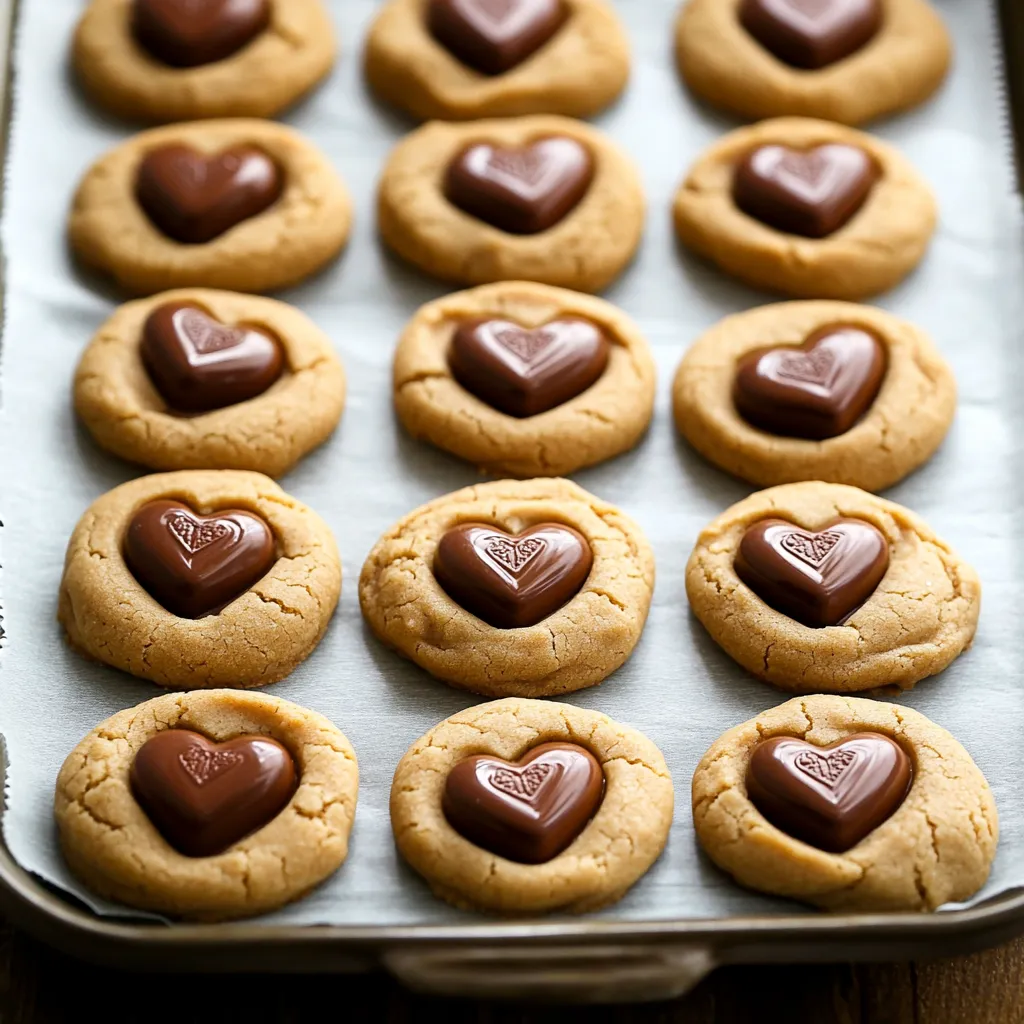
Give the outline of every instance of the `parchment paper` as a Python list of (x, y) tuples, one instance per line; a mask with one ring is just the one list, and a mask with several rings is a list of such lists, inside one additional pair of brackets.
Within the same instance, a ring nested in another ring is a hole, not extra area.
[[(63, 224), (75, 183), (92, 160), (130, 135), (131, 127), (108, 120), (81, 101), (67, 72), (67, 48), (84, 0), (22, 0), (16, 63), (17, 105), (2, 231), (8, 270), (0, 478), (6, 641), (0, 678), (0, 726), (11, 759), (5, 838), (20, 864), (110, 913), (70, 878), (58, 854), (51, 818), (52, 785), (62, 760), (84, 734), (111, 714), (157, 695), (158, 688), (82, 659), (65, 647), (54, 617), (64, 546), (81, 512), (100, 494), (140, 472), (99, 452), (72, 417), (69, 388), (78, 354), (118, 300), (77, 274), (65, 251)], [(984, 608), (977, 643), (949, 671), (899, 698), (955, 733), (994, 785), (1003, 836), (991, 880), (978, 899), (1024, 884), (1024, 804), (1020, 797), (1024, 702), (1021, 679), (1020, 348), (1024, 241), (1012, 186), (995, 23), (989, 5), (978, 0), (937, 0), (957, 45), (956, 71), (938, 98), (920, 111), (873, 127), (915, 161), (939, 194), (943, 224), (920, 272), (878, 304), (929, 329), (957, 372), (961, 409), (939, 457), (888, 495), (923, 514), (978, 569), (985, 584)], [(447, 290), (384, 255), (374, 235), (374, 186), (386, 154), (411, 125), (375, 103), (362, 84), (358, 58), (376, 1), (329, 0), (344, 50), (334, 76), (288, 119), (328, 153), (354, 193), (358, 220), (348, 253), (319, 278), (282, 297), (305, 310), (331, 334), (349, 374), (350, 396), (339, 433), (283, 480), (285, 488), (320, 511), (336, 532), (346, 570), (342, 602), (330, 632), (312, 658), (272, 693), (325, 713), (345, 731), (358, 753), (361, 783), (351, 854), (342, 871), (308, 898), (262, 922), (365, 924), (475, 920), (436, 901), (393, 852), (387, 806), (389, 783), (398, 758), (431, 725), (478, 700), (438, 683), (378, 645), (362, 624), (355, 587), (361, 563), (381, 532), (418, 504), (479, 479), (471, 467), (405, 437), (391, 415), (390, 362), (395, 339), (417, 307)], [(752, 489), (704, 463), (676, 438), (670, 416), (670, 377), (687, 346), (722, 316), (768, 301), (676, 249), (670, 222), (670, 197), (694, 158), (734, 123), (694, 102), (679, 82), (672, 58), (672, 28), (678, 0), (619, 0), (632, 41), (634, 71), (628, 93), (596, 122), (631, 152), (641, 167), (651, 206), (641, 257), (606, 296), (637, 318), (656, 353), (660, 379), (656, 416), (648, 437), (635, 453), (577, 475), (578, 483), (627, 509), (646, 529), (657, 555), (658, 583), (647, 631), (629, 665), (601, 686), (569, 698), (644, 730), (664, 751), (676, 785), (676, 818), (667, 851), (645, 879), (604, 916), (630, 920), (801, 912), (799, 906), (742, 891), (701, 857), (694, 840), (689, 804), (690, 777), (700, 755), (721, 732), (786, 698), (742, 673), (706, 636), (687, 610), (684, 565), (701, 525)]]

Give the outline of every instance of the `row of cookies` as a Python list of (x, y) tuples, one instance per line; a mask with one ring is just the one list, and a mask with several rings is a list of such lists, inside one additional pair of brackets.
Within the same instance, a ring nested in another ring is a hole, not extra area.
[[(323, 716), (280, 699), (229, 689), (162, 696), (115, 715), (95, 728), (67, 758), (56, 783), (55, 810), (62, 849), (72, 870), (91, 890), (129, 906), (189, 919), (220, 920), (264, 913), (305, 895), (344, 864), (356, 810), (359, 775), (355, 753), (342, 732)], [(880, 701), (816, 696), (790, 701), (722, 734), (700, 761), (692, 779), (693, 824), (704, 850), (720, 867), (750, 888), (834, 909), (869, 911), (926, 910), (974, 895), (988, 876), (998, 839), (997, 813), (987, 782), (966, 751), (950, 734), (917, 712)], [(512, 914), (594, 910), (619, 900), (655, 863), (668, 841), (674, 802), (672, 778), (661, 751), (647, 737), (596, 712), (548, 701), (506, 699), (468, 709), (442, 722), (413, 744), (395, 769), (390, 798), (391, 823), (398, 851), (440, 897), (460, 907)]]
[[(923, 103), (941, 83), (950, 63), (950, 40), (938, 15), (922, 0), (852, 0), (833, 9), (765, 0), (691, 0), (681, 8), (676, 31), (676, 51), (681, 74), (696, 94), (724, 108), (754, 119), (784, 115), (805, 115), (854, 124)], [(459, 120), (546, 113), (586, 118), (607, 106), (622, 92), (629, 74), (629, 45), (622, 25), (607, 0), (389, 0), (376, 17), (367, 38), (365, 77), (378, 96), (422, 119)], [(238, 0), (201, 9), (164, 0), (92, 0), (81, 20), (74, 40), (74, 62), (79, 81), (97, 102), (119, 115), (163, 122), (218, 117), (272, 117), (307, 93), (329, 72), (337, 55), (333, 28), (321, 0)]]

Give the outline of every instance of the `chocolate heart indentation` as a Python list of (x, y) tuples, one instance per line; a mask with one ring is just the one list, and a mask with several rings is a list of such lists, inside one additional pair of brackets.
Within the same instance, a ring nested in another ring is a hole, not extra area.
[(885, 734), (858, 733), (823, 748), (795, 738), (777, 737), (762, 742), (752, 752), (746, 775), (746, 786), (750, 799), (765, 818), (782, 831), (820, 849), (837, 853), (849, 850), (894, 813), (905, 799), (913, 779), (910, 761), (903, 749)]
[(152, 56), (170, 67), (189, 68), (214, 63), (233, 55), (268, 27), (271, 14), (270, 0), (132, 0), (131, 25), (134, 38)]
[(584, 748), (571, 743), (551, 742), (536, 746), (515, 764), (489, 755), (475, 755), (457, 763), (447, 777), (441, 806), (450, 825), (467, 840), (505, 859), (535, 865), (549, 861), (569, 847), (597, 812), (604, 793), (604, 772), (594, 756)]
[(889, 545), (882, 533), (864, 520), (841, 518), (817, 532), (804, 530), (785, 520), (765, 519), (750, 526), (741, 540), (733, 565), (739, 578), (769, 606), (807, 626), (817, 628), (840, 625), (870, 597), (884, 577), (889, 565)]
[(242, 736), (219, 744), (192, 730), (173, 728), (157, 734), (140, 748), (131, 766), (129, 778), (134, 797), (164, 839), (179, 852), (189, 857), (204, 857), (219, 854), (276, 817), (293, 796), (297, 785), (295, 762), (288, 750), (275, 740), (261, 736)]
[(157, 307), (145, 321), (140, 349), (142, 361), (155, 387), (173, 410), (190, 413), (206, 412), (249, 400), (265, 392), (281, 375), (284, 363), (283, 351), (279, 341), (266, 331), (252, 327), (233, 327), (222, 324), (204, 311), (187, 303), (171, 303)]
[(487, 75), (499, 75), (522, 63), (552, 38), (569, 17), (564, 0), (427, 0), (427, 26), (432, 36), (461, 62), (474, 70)]
[(887, 364), (885, 346), (872, 332), (850, 325), (837, 325), (824, 328), (812, 334), (802, 346), (760, 349), (745, 356), (738, 362), (733, 389), (733, 400), (739, 414), (752, 425), (774, 435), (823, 440), (844, 434), (858, 422), (875, 401), (885, 376)]
[(471, 145), (456, 156), (447, 169), (443, 191), (449, 202), (463, 211), (507, 233), (518, 235), (532, 235), (548, 230), (570, 213), (584, 197), (594, 178), (594, 161), (588, 149), (574, 139), (560, 136), (544, 138), (517, 149), (481, 143)]
[(125, 534), (124, 557), (129, 570), (152, 597), (171, 613), (183, 618), (198, 619), (218, 611), (239, 597), (270, 570), (277, 559), (273, 532), (265, 521), (254, 513), (233, 509), (201, 516), (179, 501), (162, 499), (144, 504), (134, 515)]
[(784, 63), (801, 69), (816, 70), (844, 59), (862, 48), (877, 34), (883, 19), (881, 0), (743, 0), (739, 10), (741, 25), (766, 49)]
[(139, 165), (135, 187), (137, 201), (157, 229), (171, 239), (184, 244), (203, 244), (223, 234), (236, 225), (263, 212), (278, 200), (283, 190), (283, 176), (277, 164), (264, 151), (252, 146), (236, 146), (214, 155), (206, 155), (184, 144), (168, 144), (149, 150)]
[(472, 614), (493, 626), (504, 629), (532, 626), (551, 615), (575, 596), (589, 575), (593, 559), (591, 546), (579, 532), (569, 527), (551, 523), (540, 524), (513, 536), (497, 528), (478, 523), (464, 523), (449, 530), (442, 536), (435, 556), (434, 573), (438, 583), (451, 598)]
[(770, 227), (785, 233), (817, 239), (829, 236), (847, 224), (865, 203), (879, 175), (879, 170), (872, 158), (863, 149), (845, 144), (825, 144), (803, 151), (780, 145), (765, 145), (752, 150), (737, 164), (733, 185), (733, 200), (739, 209)]
[(594, 384), (603, 374), (609, 358), (610, 344), (604, 332), (596, 324), (577, 318), (563, 318), (531, 330), (507, 320), (475, 320), (461, 323), (454, 332), (448, 359), (453, 376), (468, 391), (501, 412), (520, 418), (530, 417), (550, 410), (577, 396)]

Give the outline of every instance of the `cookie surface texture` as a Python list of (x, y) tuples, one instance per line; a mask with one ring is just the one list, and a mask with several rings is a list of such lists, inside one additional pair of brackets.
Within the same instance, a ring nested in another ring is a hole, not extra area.
[(305, 94), (332, 69), (336, 53), (335, 34), (322, 0), (269, 0), (269, 24), (250, 41), (224, 59), (191, 67), (172, 67), (151, 54), (136, 41), (132, 29), (133, 0), (92, 0), (77, 28), (73, 46), (73, 61), (79, 82), (97, 103), (121, 117), (153, 122), (169, 122), (226, 117), (272, 117)]
[[(891, 289), (920, 263), (936, 226), (937, 211), (933, 193), (910, 163), (894, 148), (873, 137), (838, 124), (802, 118), (780, 118), (733, 131), (705, 151), (688, 174), (675, 199), (673, 219), (681, 242), (746, 284), (803, 298), (860, 299)], [(733, 200), (733, 184), (737, 163), (759, 147), (779, 145), (803, 152), (827, 145), (849, 146), (867, 153), (878, 175), (862, 207), (842, 226), (824, 238), (810, 238), (783, 232), (743, 212)]]
[(789, 65), (767, 49), (744, 28), (738, 13), (745, 0), (688, 0), (681, 10), (676, 30), (676, 55), (682, 75), (694, 93), (713, 104), (751, 119), (795, 115), (813, 117), (854, 125), (923, 103), (941, 85), (951, 62), (951, 41), (941, 18), (925, 0), (881, 0), (882, 25), (867, 43), (845, 58), (812, 71)]
[[(652, 866), (666, 844), (673, 813), (673, 786), (659, 748), (644, 735), (601, 714), (559, 703), (511, 698), (473, 707), (440, 723), (410, 748), (397, 767), (391, 791), (391, 820), (399, 852), (441, 898), (462, 907), (506, 914), (590, 911), (617, 901)], [(536, 746), (549, 742), (571, 743), (585, 747), (602, 766), (605, 777), (604, 797), (594, 817), (567, 849), (541, 865), (517, 863), (488, 852), (463, 837), (448, 823), (441, 805), (448, 773), (462, 760), (478, 753), (514, 762)]]
[[(263, 914), (301, 897), (336, 871), (345, 861), (357, 801), (358, 775), (356, 757), (344, 734), (322, 715), (271, 696), (226, 690), (163, 695), (113, 716), (86, 736), (65, 761), (57, 780), (54, 804), (62, 851), (73, 873), (98, 895), (137, 908), (192, 920), (222, 920)], [(154, 736), (175, 728), (192, 730), (220, 743), (241, 736), (262, 736), (277, 740), (293, 755), (299, 785), (286, 806), (269, 822), (222, 853), (207, 857), (186, 857), (169, 845), (134, 798), (129, 776), (136, 753)]]
[[(340, 419), (345, 399), (345, 375), (330, 339), (299, 310), (274, 300), (235, 293), (190, 289), (165, 293), (122, 306), (99, 330), (84, 352), (76, 372), (74, 390), (76, 412), (102, 447), (125, 459), (155, 470), (210, 469), (250, 470), (277, 477), (329, 437)], [(258, 397), (197, 415), (176, 415), (149, 376), (140, 354), (140, 342), (148, 316), (160, 307), (179, 303), (193, 305), (224, 324), (261, 328), (277, 340), (284, 351), (285, 368), (280, 378)]]
[[(810, 479), (845, 484), (876, 491), (889, 487), (927, 461), (941, 443), (951, 424), (956, 405), (956, 384), (949, 366), (923, 331), (872, 306), (820, 301), (773, 304), (726, 318), (701, 337), (686, 354), (677, 371), (672, 391), (676, 427), (703, 456), (727, 471), (762, 487)], [(834, 325), (849, 325), (868, 331), (881, 341), (887, 359), (881, 388), (860, 421), (844, 433), (821, 441), (776, 435), (752, 426), (737, 410), (732, 394), (738, 361), (757, 350), (802, 345), (815, 332)]]
[[(69, 221), (69, 240), (81, 263), (113, 278), (119, 286), (134, 294), (151, 294), (169, 289), (194, 286), (258, 293), (298, 283), (329, 262), (345, 246), (351, 226), (351, 205), (347, 191), (327, 158), (300, 134), (284, 126), (251, 118), (174, 125), (140, 133), (99, 159), (85, 175), (75, 195)], [(239, 147), (252, 147), (268, 156), (281, 174), (282, 192), (272, 205), (202, 244), (183, 244), (162, 233), (136, 200), (136, 182), (142, 161), (154, 151), (171, 146), (186, 146), (210, 158)]]
[[(852, 487), (817, 482), (782, 485), (755, 494), (728, 509), (701, 532), (687, 567), (686, 584), (690, 607), (715, 641), (750, 673), (782, 689), (798, 693), (863, 691), (885, 686), (908, 687), (947, 668), (973, 641), (980, 609), (981, 584), (974, 570), (941, 541), (921, 518), (904, 507)], [(817, 531), (841, 517), (863, 520), (879, 530), (889, 544), (889, 568), (874, 593), (842, 625), (823, 628), (807, 627), (766, 604), (739, 579), (733, 563), (746, 529), (765, 519), (784, 519), (807, 531)]]
[[(261, 474), (235, 471), (194, 471), (149, 475), (117, 487), (94, 502), (77, 525), (68, 545), (57, 613), (72, 646), (88, 656), (162, 686), (187, 689), (263, 686), (283, 679), (312, 652), (327, 629), (341, 591), (341, 565), (331, 531), (321, 518)], [(127, 526), (142, 506), (161, 499), (177, 499), (201, 515), (228, 509), (249, 510), (264, 520), (273, 532), (278, 557), (269, 572), (215, 615), (194, 619), (177, 617), (160, 605), (130, 572), (122, 553)]]
[[(448, 281), (470, 285), (509, 280), (527, 280), (588, 292), (599, 291), (617, 277), (633, 256), (643, 231), (645, 204), (639, 174), (629, 157), (610, 138), (581, 122), (555, 116), (534, 116), (463, 124), (429, 123), (408, 136), (392, 151), (381, 178), (378, 199), (379, 230), (386, 244), (403, 258), (428, 273)], [(551, 137), (569, 139), (585, 148), (593, 163), (593, 177), (581, 200), (552, 227), (535, 234), (517, 235), (501, 230), (453, 205), (445, 196), (445, 178), (450, 164), (469, 146), (480, 144), (517, 149)]]
[[(654, 555), (638, 526), (620, 511), (565, 479), (542, 479), (522, 481), (505, 480), (466, 488), (429, 503), (410, 513), (382, 537), (364, 563), (360, 581), (360, 601), (364, 618), (384, 643), (452, 686), (491, 696), (554, 696), (598, 684), (627, 661), (643, 630), (654, 586)], [(590, 544), (594, 564), (581, 590), (567, 603), (537, 625), (509, 630), (490, 626), (455, 602), (436, 581), (433, 570), (438, 544), (449, 528), (467, 522), (483, 522), (515, 535), (540, 523), (557, 522), (577, 530)]]
[(603, 0), (564, 0), (567, 17), (551, 38), (525, 60), (499, 75), (485, 75), (463, 63), (430, 33), (423, 0), (391, 0), (380, 12), (368, 35), (365, 63), (366, 78), (378, 96), (422, 119), (454, 121), (548, 113), (583, 118), (596, 113), (611, 103), (623, 89), (629, 74), (629, 46), (622, 26), (611, 5)]
[[(698, 840), (712, 860), (745, 887), (802, 900), (835, 911), (933, 910), (945, 903), (968, 899), (985, 884), (998, 842), (998, 819), (994, 799), (985, 778), (963, 746), (945, 730), (911, 708), (860, 698), (815, 695), (788, 701), (723, 734), (706, 753), (697, 768), (692, 781), (693, 818)], [(752, 752), (763, 741), (776, 736), (795, 736), (823, 747), (865, 731), (894, 739), (912, 761), (912, 783), (905, 799), (891, 816), (845, 853), (829, 853), (795, 839), (768, 822), (748, 797), (745, 779)]]

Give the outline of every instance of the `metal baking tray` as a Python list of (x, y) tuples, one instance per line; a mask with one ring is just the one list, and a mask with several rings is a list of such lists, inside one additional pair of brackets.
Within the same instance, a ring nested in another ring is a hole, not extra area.
[[(215, 925), (170, 925), (101, 917), (22, 869), (0, 840), (0, 911), (14, 924), (70, 954), (104, 964), (145, 970), (225, 972), (354, 972), (383, 967), (413, 989), (441, 994), (583, 1001), (664, 1000), (684, 993), (715, 967), (726, 964), (909, 959), (967, 953), (1008, 940), (1024, 930), (1024, 891), (1011, 891), (969, 909), (931, 914), (797, 914), (643, 923), (585, 919), (399, 927), (267, 927), (246, 923)], [(1024, 141), (1024, 5), (1017, 0), (1000, 0), (1012, 105), (1008, 118)], [(5, 139), (11, 111), (10, 51), (19, 6), (45, 0), (0, 0), (0, 76), (6, 85), (2, 110)], [(678, 813), (686, 815), (689, 778), (676, 777)], [(991, 74), (992, 68), (979, 67), (976, 74)], [(0, 768), (7, 769), (0, 743)]]

